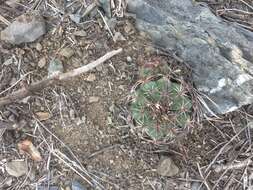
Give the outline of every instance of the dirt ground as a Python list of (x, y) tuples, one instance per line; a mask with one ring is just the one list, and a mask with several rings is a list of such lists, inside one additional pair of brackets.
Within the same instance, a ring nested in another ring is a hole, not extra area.
[[(138, 80), (138, 67), (155, 57), (170, 65), (173, 70), (180, 69), (187, 72), (187, 67), (173, 58), (154, 48), (148, 38), (135, 29), (133, 20), (127, 16), (121, 18), (117, 16), (113, 32), (120, 32), (125, 39), (114, 42), (103, 21), (99, 14), (95, 13), (78, 24), (74, 23), (67, 13), (71, 11), (73, 7), (80, 5), (81, 1), (68, 7), (65, 13), (60, 12), (62, 6), (61, 1), (43, 1), (38, 8), (46, 20), (47, 28), (47, 33), (34, 42), (15, 46), (0, 41), (0, 97), (6, 95), (46, 76), (49, 62), (56, 57), (62, 48), (70, 47), (74, 54), (68, 58), (61, 58), (64, 66), (64, 70), (68, 71), (86, 64), (102, 56), (113, 49), (123, 48), (123, 53), (119, 54), (95, 69), (70, 81), (49, 87), (18, 102), (6, 106), (0, 109), (0, 127), (2, 122), (16, 123), (19, 128), (3, 130), (0, 140), (0, 189), (58, 189), (68, 190), (72, 181), (77, 181), (87, 189), (171, 190), (202, 189), (250, 189), (252, 181), (252, 167), (251, 163), (252, 151), (251, 144), (253, 107), (250, 105), (228, 115), (205, 119), (201, 121), (194, 121), (184, 134), (169, 142), (155, 142), (142, 135), (138, 134), (131, 123), (131, 117), (128, 109), (129, 105), (129, 93)], [(0, 14), (10, 21), (27, 11), (29, 7), (33, 6), (34, 2), (20, 1), (20, 5), (13, 7), (7, 6), (5, 1), (0, 1)], [(29, 170), (28, 174), (18, 178), (10, 176), (5, 170), (5, 164), (9, 161), (18, 159), (27, 161)], [(156, 169), (159, 162), (163, 157), (171, 157), (179, 169), (179, 173), (172, 177), (164, 177), (157, 174)], [(39, 151), (42, 157), (42, 162), (33, 161), (27, 154), (20, 154), (17, 144), (25, 139), (29, 139)], [(86, 35), (81, 37), (72, 35), (76, 31), (85, 31)], [(46, 64), (41, 66), (38, 64), (42, 59), (46, 59)], [(7, 26), (0, 22), (0, 31)], [(9, 58), (13, 60), (11, 64), (4, 64)], [(182, 72), (182, 77), (189, 79), (189, 71), (186, 77)], [(192, 87), (191, 81), (186, 81)]]

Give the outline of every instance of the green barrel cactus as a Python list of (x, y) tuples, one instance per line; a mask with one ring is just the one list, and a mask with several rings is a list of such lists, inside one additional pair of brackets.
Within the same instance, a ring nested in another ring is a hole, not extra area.
[(186, 126), (190, 121), (190, 117), (192, 106), (191, 100), (189, 98), (186, 94), (185, 90), (182, 84), (171, 81), (164, 77), (157, 80), (149, 81), (143, 83), (134, 91), (133, 96), (133, 100), (130, 106), (130, 110), (132, 114), (132, 117), (137, 125), (142, 127), (147, 135), (154, 140), (161, 140), (170, 138), (174, 136), (173, 131), (177, 128), (181, 128)]

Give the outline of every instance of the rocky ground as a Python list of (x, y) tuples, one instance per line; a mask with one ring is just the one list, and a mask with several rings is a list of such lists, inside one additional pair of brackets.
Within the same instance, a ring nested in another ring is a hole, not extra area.
[[(153, 141), (144, 134), (136, 131), (129, 110), (129, 97), (131, 89), (139, 81), (139, 67), (145, 63), (157, 61), (162, 64), (169, 64), (172, 71), (180, 71), (176, 76), (187, 83), (189, 87), (193, 88), (190, 79), (191, 75), (189, 69), (178, 59), (154, 48), (148, 38), (134, 28), (134, 21), (128, 14), (123, 14), (124, 6), (118, 3), (123, 2), (114, 0), (113, 19), (106, 19), (105, 13), (100, 10), (94, 9), (86, 15), (88, 8), (92, 7), (92, 1), (59, 1), (47, 0), (43, 1), (1, 0), (0, 5), (0, 31), (4, 30), (17, 17), (32, 10), (37, 10), (45, 21), (45, 27), (39, 22), (34, 26), (41, 29), (33, 36), (29, 30), (24, 35), (28, 42), (22, 43), (18, 40), (6, 40), (13, 30), (7, 32), (0, 42), (0, 96), (3, 97), (36, 81), (41, 80), (56, 70), (66, 72), (90, 63), (112, 50), (123, 48), (123, 52), (117, 55), (89, 72), (68, 81), (60, 82), (32, 94), (22, 100), (0, 107), (0, 189), (62, 189), (66, 190), (103, 189), (159, 189), (170, 190), (177, 189), (181, 190), (192, 189), (249, 189), (252, 184), (252, 150), (251, 146), (252, 136), (252, 118), (253, 110), (251, 104), (235, 112), (213, 118), (200, 119), (197, 99), (193, 95), (194, 110), (191, 123), (180, 136), (170, 141)], [(210, 7), (219, 14), (224, 7), (232, 6), (238, 9), (252, 4), (227, 1), (217, 4), (208, 0)], [(245, 28), (252, 29), (252, 17), (247, 16), (247, 20), (232, 20), (240, 22)], [(22, 23), (38, 17), (33, 15)], [(19, 31), (25, 26), (18, 23)], [(235, 18), (224, 14), (223, 17)]]

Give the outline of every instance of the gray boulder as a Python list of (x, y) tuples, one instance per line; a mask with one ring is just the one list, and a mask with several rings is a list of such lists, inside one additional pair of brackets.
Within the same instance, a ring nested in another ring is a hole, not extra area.
[(194, 3), (190, 0), (128, 0), (128, 12), (136, 15), (136, 25), (139, 30), (147, 33), (151, 38), (155, 45), (169, 52), (175, 53), (180, 57), (190, 66), (193, 72), (193, 81), (196, 87), (201, 94), (207, 106), (205, 106), (209, 113), (226, 113), (253, 102), (253, 33), (242, 28), (235, 24), (226, 22), (213, 14), (205, 4)]
[(20, 44), (26, 42), (32, 42), (39, 38), (41, 36), (46, 33), (46, 29), (44, 20), (42, 16), (41, 16), (37, 13), (28, 13), (30, 14), (25, 14), (18, 17), (5, 29), (1, 32), (1, 40), (8, 42), (12, 44)]

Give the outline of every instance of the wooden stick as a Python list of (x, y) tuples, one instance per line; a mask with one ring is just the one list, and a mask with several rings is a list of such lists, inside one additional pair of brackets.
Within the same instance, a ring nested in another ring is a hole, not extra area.
[(88, 64), (73, 70), (65, 73), (61, 73), (53, 75), (47, 78), (45, 78), (40, 81), (33, 83), (27, 87), (25, 87), (10, 94), (4, 97), (0, 98), (0, 107), (15, 102), (24, 98), (30, 95), (35, 92), (39, 91), (47, 87), (56, 83), (57, 82), (65, 81), (77, 76), (78, 76), (89, 71), (94, 68), (103, 63), (114, 56), (122, 52), (122, 51), (121, 47), (120, 49), (109, 52), (95, 61), (92, 62)]
[(8, 26), (9, 24), (10, 26), (10, 22), (5, 18), (1, 15), (0, 16), (0, 21), (1, 21)]

